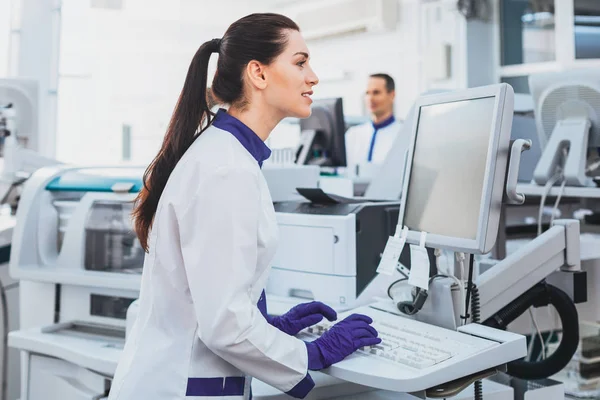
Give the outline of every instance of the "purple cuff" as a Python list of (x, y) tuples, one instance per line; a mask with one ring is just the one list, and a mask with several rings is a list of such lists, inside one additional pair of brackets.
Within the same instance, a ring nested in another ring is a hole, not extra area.
[(295, 386), (289, 391), (286, 394), (295, 398), (304, 398), (311, 391), (315, 384), (311, 376), (307, 372), (307, 375)]
[(307, 348), (308, 358), (308, 369), (313, 371), (320, 370), (324, 368), (324, 364), (321, 352), (316, 344), (311, 342), (304, 342)]

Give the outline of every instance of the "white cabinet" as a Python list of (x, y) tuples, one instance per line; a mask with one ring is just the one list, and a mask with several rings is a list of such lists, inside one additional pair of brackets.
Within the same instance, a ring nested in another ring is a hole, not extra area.
[(76, 365), (59, 359), (22, 352), (28, 361), (25, 366), (28, 370), (26, 387), (22, 389), (26, 393), (21, 393), (21, 398), (27, 400), (99, 400), (107, 398), (110, 382), (107, 378)]
[[(17, 282), (9, 277), (8, 270), (8, 263), (4, 263), (0, 265), (0, 281), (4, 288), (6, 298), (8, 314), (8, 332), (19, 329), (19, 286)], [(0, 391), (0, 400), (17, 400), (19, 393), (20, 368), (19, 357), (19, 350), (0, 346), (0, 360), (3, 360), (6, 350), (8, 355), (7, 366), (7, 398), (3, 399)], [(0, 307), (0, 337), (4, 337), (5, 334), (3, 325), (4, 317), (4, 310)], [(0, 362), (0, 376), (3, 376), (3, 362)], [(6, 251), (5, 248), (0, 251)]]

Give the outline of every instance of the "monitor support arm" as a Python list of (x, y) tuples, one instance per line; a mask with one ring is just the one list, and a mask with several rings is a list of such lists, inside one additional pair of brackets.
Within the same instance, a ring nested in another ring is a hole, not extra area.
[[(558, 121), (551, 135), (548, 143), (544, 149), (541, 157), (534, 171), (534, 181), (539, 185), (545, 185), (557, 172), (562, 160), (564, 159), (564, 165), (563, 174), (567, 185), (580, 187), (585, 186), (589, 186), (590, 179), (586, 176), (586, 162), (587, 158), (586, 154), (588, 147), (588, 140), (591, 124), (587, 118), (571, 118)], [(563, 150), (567, 151), (566, 159), (563, 158)]]
[(523, 379), (541, 379), (546, 378), (558, 372), (568, 365), (577, 350), (580, 340), (578, 314), (572, 297), (557, 287), (547, 283), (545, 279), (558, 270), (568, 273), (580, 272), (579, 231), (579, 220), (557, 220), (550, 229), (482, 274), (476, 281), (479, 304), (474, 303), (473, 314), (479, 313), (483, 324), (497, 329), (506, 329), (510, 323), (532, 307), (552, 305), (556, 310), (562, 326), (562, 335), (560, 343), (554, 352), (539, 361), (516, 360), (508, 364), (508, 374)]
[[(478, 288), (480, 308), (480, 320), (484, 321), (496, 313), (543, 280), (558, 270), (569, 272), (580, 271), (580, 263), (579, 220), (556, 220), (550, 229), (498, 263), (477, 277), (474, 282)], [(505, 201), (514, 204), (522, 204), (525, 199), (524, 195), (516, 191), (521, 152), (528, 149), (531, 143), (522, 139), (518, 139), (512, 144), (508, 171), (506, 181), (506, 194)], [(467, 278), (460, 275), (461, 268), (455, 268), (455, 275), (464, 282)], [(442, 320), (436, 321), (438, 317), (434, 315), (434, 320), (429, 322), (442, 326)], [(453, 309), (460, 310), (460, 304)], [(465, 300), (456, 298), (455, 302)], [(448, 290), (441, 287), (438, 290)]]
[(559, 269), (565, 272), (573, 272), (580, 271), (580, 263), (579, 220), (556, 220), (550, 229), (498, 263), (478, 277), (475, 283), (478, 287), (481, 307), (481, 320), (484, 321), (530, 289), (535, 285)]
[[(551, 274), (559, 269), (572, 272), (580, 270), (580, 261), (579, 222), (575, 220), (556, 220), (550, 229), (479, 276), (476, 281), (479, 292), (481, 311), (481, 320), (484, 321)], [(532, 142), (521, 139), (513, 142), (511, 149), (510, 160), (506, 181), (506, 194), (505, 201), (514, 204), (522, 204), (525, 199), (524, 195), (516, 191), (521, 152), (530, 148)]]

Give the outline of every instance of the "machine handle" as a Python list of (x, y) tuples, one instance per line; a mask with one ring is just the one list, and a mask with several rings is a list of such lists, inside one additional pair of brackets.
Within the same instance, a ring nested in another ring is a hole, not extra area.
[(518, 176), (520, 165), (520, 158), (522, 151), (529, 150), (532, 144), (531, 140), (518, 139), (513, 142), (511, 150), (508, 174), (506, 184), (506, 194), (510, 204), (523, 204), (525, 200), (525, 195), (521, 193), (517, 193)]

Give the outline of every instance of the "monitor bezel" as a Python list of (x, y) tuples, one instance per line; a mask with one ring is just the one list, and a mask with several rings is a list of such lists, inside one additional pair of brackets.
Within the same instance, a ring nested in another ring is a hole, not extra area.
[(332, 132), (331, 139), (331, 153), (330, 157), (333, 163), (333, 167), (348, 167), (348, 157), (346, 153), (345, 132), (346, 132), (345, 125), (343, 98), (339, 97), (327, 97), (323, 98), (319, 98), (314, 100), (311, 106), (311, 115), (306, 118), (299, 119), (299, 123), (301, 132), (306, 129), (316, 129), (310, 125), (309, 122), (313, 116), (314, 108), (322, 108), (326, 114), (332, 111), (332, 124), (331, 128), (336, 128), (335, 124), (339, 128), (339, 132)]
[[(484, 254), (490, 251), (495, 241), (500, 217), (500, 211), (505, 185), (504, 179), (507, 165), (508, 151), (512, 117), (512, 107), (514, 94), (512, 89), (508, 84), (502, 83), (453, 92), (423, 96), (418, 99), (414, 111), (414, 116), (410, 134), (406, 166), (403, 178), (403, 188), (399, 216), (399, 225), (403, 226), (406, 210), (406, 202), (412, 169), (417, 133), (422, 107), (448, 103), (494, 97), (495, 99), (493, 116), (488, 146), (488, 152), (484, 176), (483, 193), (479, 213), (476, 238), (470, 239), (453, 237), (427, 232), (425, 246), (430, 247), (474, 254)], [(418, 244), (420, 239), (420, 233), (409, 229), (407, 237), (407, 243)], [(511, 118), (506, 118), (508, 112)], [(502, 169), (500, 176), (498, 168)]]

